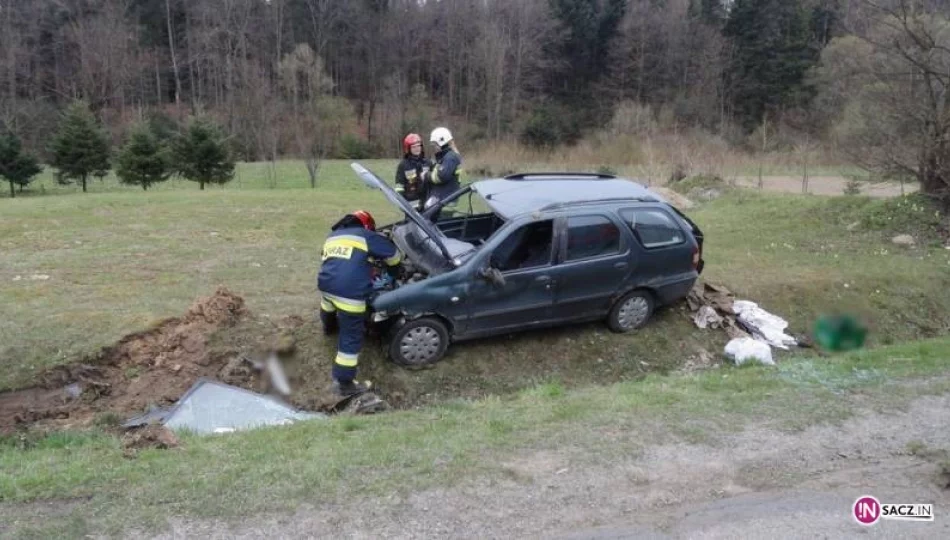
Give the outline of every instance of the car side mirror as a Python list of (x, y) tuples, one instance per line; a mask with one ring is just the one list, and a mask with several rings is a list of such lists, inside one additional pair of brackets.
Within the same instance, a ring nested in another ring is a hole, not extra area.
[(500, 288), (505, 286), (506, 282), (504, 277), (500, 270), (494, 267), (489, 266), (484, 268), (479, 271), (479, 276), (486, 280), (494, 286)]

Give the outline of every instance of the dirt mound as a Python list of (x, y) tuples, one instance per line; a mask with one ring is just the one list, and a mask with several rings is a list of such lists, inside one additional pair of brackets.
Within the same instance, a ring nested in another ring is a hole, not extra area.
[(163, 449), (177, 448), (179, 444), (177, 437), (166, 427), (159, 425), (149, 425), (144, 427), (130, 431), (122, 437), (122, 441), (123, 453), (125, 457), (135, 457), (139, 450), (150, 448)]
[[(209, 349), (208, 340), (217, 330), (234, 325), (248, 315), (243, 299), (223, 287), (210, 296), (198, 299), (182, 317), (168, 319), (149, 330), (130, 335), (83, 362), (56, 367), (42, 376), (40, 386), (0, 394), (0, 433), (20, 426), (46, 422), (62, 427), (85, 426), (92, 420), (97, 413), (108, 412), (125, 415), (141, 412), (151, 405), (163, 406), (173, 403), (200, 377), (216, 377), (231, 358), (220, 356)], [(229, 382), (236, 385), (247, 381), (230, 373)], [(254, 375), (247, 373), (246, 380)]]

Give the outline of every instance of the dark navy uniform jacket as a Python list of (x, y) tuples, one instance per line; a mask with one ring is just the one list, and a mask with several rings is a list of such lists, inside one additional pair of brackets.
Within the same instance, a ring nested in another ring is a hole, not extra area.
[(428, 159), (423, 156), (414, 156), (408, 153), (403, 160), (398, 165), (395, 179), (396, 191), (408, 201), (415, 201), (426, 198), (426, 187), (423, 182), (422, 176), (424, 169), (433, 169), (433, 163)]
[(382, 235), (358, 226), (335, 229), (327, 239), (323, 247), (322, 256), (322, 266), (318, 276), (318, 287), (321, 292), (342, 299), (365, 301), (372, 290), (372, 260), (382, 261), (388, 266), (398, 265), (401, 261), (401, 256), (393, 243)]
[(429, 194), (441, 200), (446, 198), (460, 188), (460, 179), (462, 172), (462, 163), (461, 156), (455, 151), (447, 146), (442, 149), (435, 155), (436, 161), (436, 167), (432, 174), (432, 183)]

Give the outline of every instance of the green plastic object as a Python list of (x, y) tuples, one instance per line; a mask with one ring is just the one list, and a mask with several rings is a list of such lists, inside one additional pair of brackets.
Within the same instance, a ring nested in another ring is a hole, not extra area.
[(867, 336), (867, 328), (855, 318), (846, 315), (820, 317), (816, 322), (814, 331), (816, 343), (825, 350), (839, 352), (855, 350), (863, 347)]

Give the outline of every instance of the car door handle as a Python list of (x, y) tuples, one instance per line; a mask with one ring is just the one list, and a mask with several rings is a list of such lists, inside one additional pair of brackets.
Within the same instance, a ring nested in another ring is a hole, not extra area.
[(538, 276), (536, 279), (537, 282), (548, 283), (552, 281), (551, 277), (547, 275), (541, 275), (543, 276)]
[(614, 268), (619, 269), (624, 269), (628, 267), (628, 263), (624, 262), (619, 262), (614, 264)]

